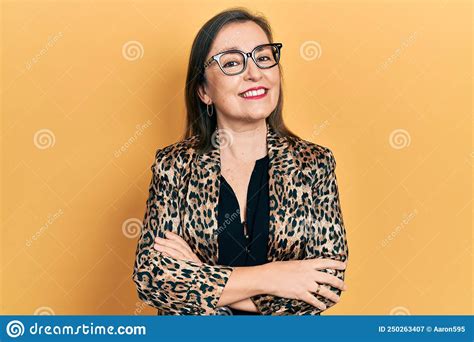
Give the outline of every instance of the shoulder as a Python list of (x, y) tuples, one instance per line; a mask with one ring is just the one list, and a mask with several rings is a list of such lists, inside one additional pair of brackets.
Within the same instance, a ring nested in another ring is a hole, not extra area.
[(319, 169), (326, 170), (330, 170), (335, 168), (336, 164), (335, 158), (333, 153), (331, 149), (325, 146), (314, 143), (310, 141), (299, 138), (294, 139), (294, 144), (292, 145), (293, 155), (302, 167), (309, 167), (315, 171)]
[(196, 155), (196, 151), (194, 147), (197, 140), (197, 136), (192, 136), (187, 138), (166, 146), (156, 149), (154, 161), (152, 167), (152, 171), (156, 173), (160, 172), (173, 173), (178, 173), (192, 161)]
[(311, 180), (312, 187), (314, 187), (328, 179), (335, 174), (336, 161), (331, 149), (325, 146), (321, 145), (300, 138), (295, 141), (293, 148), (293, 154), (298, 162), (300, 168), (306, 173), (311, 175), (312, 182)]

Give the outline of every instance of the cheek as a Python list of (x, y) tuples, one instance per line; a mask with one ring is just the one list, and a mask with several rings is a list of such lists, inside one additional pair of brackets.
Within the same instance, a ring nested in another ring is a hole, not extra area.
[(278, 69), (276, 67), (274, 72), (270, 75), (269, 80), (274, 87), (279, 87), (280, 83), (280, 73)]
[(229, 77), (229, 80), (222, 77), (218, 77), (214, 82), (212, 86), (212, 93), (215, 100), (221, 102), (226, 102), (230, 98), (238, 95), (239, 89), (239, 82)]
[(280, 81), (280, 76), (279, 72), (277, 73), (276, 73), (275, 77), (272, 81), (274, 92), (275, 100), (277, 100), (279, 96), (280, 90), (280, 85), (281, 79)]
[(280, 80), (278, 76), (275, 78), (274, 78), (270, 81), (272, 88), (272, 99), (275, 101), (277, 101), (279, 96), (280, 90)]

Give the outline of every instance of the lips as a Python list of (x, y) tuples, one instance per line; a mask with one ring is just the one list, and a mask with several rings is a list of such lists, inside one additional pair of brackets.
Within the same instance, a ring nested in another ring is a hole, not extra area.
[(239, 92), (239, 96), (243, 96), (246, 92), (255, 90), (264, 89), (266, 94), (268, 92), (268, 88), (264, 87), (260, 87), (262, 86), (258, 87), (250, 88), (240, 93)]
[[(261, 86), (257, 87), (250, 88), (239, 94), (239, 96), (243, 97), (244, 98), (252, 98), (265, 96), (268, 92), (268, 88)], [(263, 89), (263, 93), (262, 91)], [(244, 95), (245, 93), (245, 97)]]
[(267, 92), (263, 92), (255, 94), (251, 95), (245, 95), (241, 96), (243, 100), (256, 100), (261, 99), (267, 96)]

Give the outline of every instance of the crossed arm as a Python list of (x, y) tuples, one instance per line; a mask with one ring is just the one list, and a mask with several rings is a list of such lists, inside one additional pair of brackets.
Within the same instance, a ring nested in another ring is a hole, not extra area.
[[(163, 253), (164, 256), (171, 257), (178, 259), (195, 261), (202, 264), (197, 255), (192, 250), (185, 240), (178, 235), (172, 232), (165, 232), (165, 238), (155, 237), (154, 249)], [(256, 282), (261, 276), (261, 271), (259, 267), (253, 268), (247, 267), (246, 270), (247, 274), (238, 276), (241, 283), (240, 288), (240, 292), (250, 289), (249, 283), (254, 283), (254, 288), (258, 289), (262, 288), (263, 292), (263, 286)], [(250, 298), (250, 295), (249, 297), (227, 304), (229, 307), (239, 310), (254, 312), (259, 312), (257, 308)], [(233, 299), (226, 299), (227, 296), (224, 296), (225, 290), (220, 298), (219, 297), (218, 307), (226, 305), (226, 304), (222, 304), (224, 300), (228, 301)], [(236, 274), (240, 269), (234, 268), (232, 274), (235, 278)]]
[[(301, 300), (287, 298), (266, 294), (262, 284), (258, 282), (262, 269), (257, 266), (240, 268), (218, 265), (209, 265), (192, 258), (180, 258), (155, 248), (155, 238), (166, 238), (165, 232), (170, 232), (179, 237), (181, 234), (175, 186), (168, 176), (170, 167), (161, 162), (162, 158), (159, 149), (152, 167), (153, 175), (149, 189), (149, 194), (142, 232), (138, 243), (133, 275), (133, 279), (136, 284), (139, 297), (153, 307), (163, 310), (171, 314), (215, 314), (217, 307), (227, 305), (237, 309), (258, 312), (268, 315), (307, 314), (319, 314), (321, 310)], [(313, 185), (313, 206), (311, 210), (313, 221), (312, 227), (314, 231), (305, 248), (305, 258), (330, 258), (346, 262), (348, 254), (344, 225), (340, 208), (335, 171), (335, 160), (329, 149), (318, 162), (319, 173)], [(232, 291), (224, 290), (232, 274), (234, 275)], [(319, 295), (315, 296), (329, 307), (335, 304)], [(334, 275), (340, 279), (344, 280), (344, 270), (336, 270)], [(341, 291), (336, 288), (330, 289), (339, 295)], [(328, 249), (328, 242), (333, 247)], [(251, 287), (249, 282), (254, 282)]]

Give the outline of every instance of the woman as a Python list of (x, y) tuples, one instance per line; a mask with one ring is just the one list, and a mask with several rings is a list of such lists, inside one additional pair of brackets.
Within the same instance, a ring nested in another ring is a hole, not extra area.
[(282, 44), (274, 43), (270, 27), (264, 18), (252, 15), (246, 10), (237, 8), (219, 13), (202, 27), (193, 43), (186, 82), (187, 131), (183, 140), (158, 150), (152, 168), (153, 173), (142, 233), (138, 243), (133, 275), (140, 298), (158, 310), (158, 314), (212, 314), (317, 315), (339, 301), (341, 291), (348, 289), (343, 281), (348, 251), (336, 180), (334, 156), (328, 148), (300, 139), (286, 128), (282, 119), (281, 67), (279, 63)]

